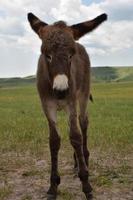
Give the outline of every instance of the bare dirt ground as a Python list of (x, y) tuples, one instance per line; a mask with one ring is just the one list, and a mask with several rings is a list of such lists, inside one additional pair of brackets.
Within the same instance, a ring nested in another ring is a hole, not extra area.
[[(48, 189), (49, 183), (50, 166), (49, 157), (49, 153), (47, 158), (41, 159), (32, 158), (31, 155), (18, 155), (14, 154), (8, 155), (4, 154), (1, 156), (0, 167), (0, 188), (4, 187), (3, 196), (1, 193), (0, 198), (2, 200), (46, 200), (46, 193)], [(94, 189), (94, 200), (133, 200), (133, 174), (131, 158), (124, 157), (120, 162), (127, 163), (119, 165), (118, 159), (114, 160), (105, 157), (103, 162), (102, 158), (98, 158), (95, 153), (92, 153), (90, 164), (90, 180)], [(64, 157), (64, 151), (60, 157), (59, 165), (61, 178), (61, 183), (59, 187), (59, 194), (56, 200), (86, 200), (81, 190), (80, 180), (74, 175), (73, 170), (73, 164), (72, 157), (68, 156)], [(117, 168), (115, 167), (117, 162)]]

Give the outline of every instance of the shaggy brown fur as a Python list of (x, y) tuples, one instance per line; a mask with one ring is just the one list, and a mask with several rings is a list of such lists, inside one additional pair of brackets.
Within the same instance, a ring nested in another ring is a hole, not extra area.
[[(49, 142), (51, 154), (51, 170), (50, 187), (48, 191), (48, 199), (56, 199), (57, 193), (57, 188), (60, 182), (60, 177), (58, 171), (58, 153), (60, 146), (60, 137), (58, 133), (57, 126), (57, 119), (56, 115), (58, 109), (64, 108), (69, 115), (70, 133), (70, 141), (74, 149), (75, 168), (78, 168), (78, 175), (82, 183), (82, 189), (85, 194), (86, 199), (90, 199), (93, 195), (91, 193), (92, 189), (88, 179), (88, 162), (89, 152), (87, 146), (87, 135), (88, 119), (86, 110), (89, 96), (91, 97), (90, 92), (90, 63), (88, 55), (84, 47), (81, 44), (74, 42), (85, 34), (91, 31), (107, 19), (107, 15), (103, 14), (92, 20), (75, 25), (69, 26), (63, 21), (56, 22), (52, 25), (48, 25), (48, 24), (41, 21), (36, 16), (31, 13), (28, 14), (28, 19), (33, 30), (38, 34), (42, 41), (41, 52), (38, 65), (37, 78), (37, 85), (40, 97), (42, 103), (42, 107), (47, 118), (49, 125), (50, 135)], [(79, 102), (80, 113), (79, 114), (79, 122), (81, 130), (79, 130), (77, 122), (78, 115), (77, 112), (77, 102)]]

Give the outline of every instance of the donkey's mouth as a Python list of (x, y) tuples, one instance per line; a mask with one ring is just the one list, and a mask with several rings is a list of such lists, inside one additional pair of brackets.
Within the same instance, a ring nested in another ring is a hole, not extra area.
[(58, 90), (54, 89), (53, 92), (54, 90), (54, 94), (55, 98), (60, 99), (64, 99), (68, 96), (69, 90), (68, 89), (66, 90)]

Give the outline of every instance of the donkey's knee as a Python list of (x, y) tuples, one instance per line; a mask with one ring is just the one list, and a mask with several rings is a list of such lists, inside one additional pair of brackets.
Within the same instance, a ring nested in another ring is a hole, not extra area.
[(88, 149), (84, 149), (86, 150), (83, 150), (84, 154), (84, 156), (87, 167), (89, 166), (89, 157), (90, 153), (89, 153)]
[(87, 130), (89, 121), (88, 120), (88, 116), (85, 116), (79, 115), (79, 121), (82, 132), (86, 132)]
[(89, 121), (88, 120), (88, 116), (84, 116), (80, 115), (79, 117), (79, 121), (83, 137), (83, 151), (85, 159), (87, 165), (88, 167), (88, 161), (90, 153), (89, 153), (87, 145), (87, 130)]
[(76, 153), (77, 153), (77, 151), (80, 147), (81, 149), (82, 143), (82, 138), (81, 134), (77, 132), (78, 133), (71, 131), (70, 134), (70, 140), (71, 144), (73, 147)]
[(81, 182), (85, 182), (88, 181), (88, 177), (89, 175), (88, 170), (84, 171), (81, 171), (83, 172), (79, 171), (78, 175), (81, 181)]
[(56, 123), (52, 121), (49, 121), (49, 127), (50, 133), (49, 142), (51, 151), (58, 151), (60, 147), (60, 135), (59, 137), (58, 133), (56, 126)]

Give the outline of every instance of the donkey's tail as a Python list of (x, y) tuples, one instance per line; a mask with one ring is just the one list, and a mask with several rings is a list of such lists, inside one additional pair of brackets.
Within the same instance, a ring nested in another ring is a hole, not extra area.
[(89, 98), (92, 103), (94, 101), (93, 98), (92, 94), (90, 94)]

